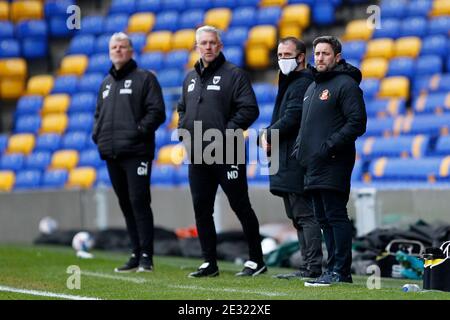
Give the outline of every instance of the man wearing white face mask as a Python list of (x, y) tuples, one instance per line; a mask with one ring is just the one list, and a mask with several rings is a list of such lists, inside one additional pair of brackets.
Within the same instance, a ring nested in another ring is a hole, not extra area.
[(293, 37), (286, 37), (279, 42), (277, 54), (280, 70), (278, 92), (273, 112), (270, 126), (265, 130), (261, 137), (261, 146), (269, 153), (271, 149), (271, 135), (274, 129), (279, 131), (279, 169), (276, 174), (270, 176), (270, 192), (283, 198), (287, 215), (292, 221), (297, 231), (302, 258), (302, 263), (298, 271), (287, 274), (276, 275), (275, 277), (283, 279), (299, 279), (314, 278), (320, 276), (322, 272), (322, 257), (321, 232), (320, 227), (315, 218), (312, 206), (312, 200), (303, 190), (304, 172), (298, 161), (290, 156), (292, 152), (300, 126), (304, 96), (306, 90), (313, 80), (312, 74), (309, 68), (305, 68), (306, 48), (304, 42)]

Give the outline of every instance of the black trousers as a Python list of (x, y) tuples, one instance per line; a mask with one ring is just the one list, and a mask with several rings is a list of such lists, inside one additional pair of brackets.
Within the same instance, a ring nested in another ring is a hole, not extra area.
[(315, 272), (322, 272), (322, 266), (323, 255), (322, 250), (322, 235), (320, 227), (314, 215), (312, 199), (307, 193), (303, 194), (291, 193), (285, 193), (283, 196), (284, 203), (287, 215), (292, 221), (293, 225), (296, 229), (302, 258), (302, 263), (299, 270), (309, 270)]
[(238, 165), (218, 164), (209, 165), (201, 164), (189, 164), (189, 180), (195, 215), (197, 229), (204, 259), (208, 262), (216, 264), (217, 256), (216, 247), (217, 239), (214, 221), (213, 218), (215, 198), (219, 184), (229, 200), (231, 208), (236, 214), (241, 224), (248, 243), (249, 253), (249, 259), (257, 263), (263, 263), (263, 257), (261, 245), (261, 237), (259, 231), (259, 223), (255, 213), (252, 208), (249, 199), (248, 192), (248, 188), (245, 164)]
[(120, 207), (125, 219), (127, 229), (131, 242), (133, 253), (138, 255), (145, 253), (152, 257), (153, 253), (153, 232), (154, 228), (153, 219), (153, 215), (150, 204), (151, 203), (150, 186), (151, 167), (152, 163), (146, 157), (130, 157), (132, 158), (112, 159), (107, 159), (107, 167), (113, 188), (117, 196)]
[(349, 199), (349, 194), (333, 190), (320, 189), (311, 191), (313, 199), (313, 205), (315, 216), (321, 227), (328, 253), (327, 264), (327, 271), (333, 272), (337, 272), (342, 275), (346, 276), (351, 274), (352, 252), (352, 226), (348, 216), (346, 205)]

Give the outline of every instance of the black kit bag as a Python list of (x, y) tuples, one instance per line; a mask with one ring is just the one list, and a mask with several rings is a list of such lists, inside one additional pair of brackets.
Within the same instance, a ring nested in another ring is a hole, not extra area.
[(427, 248), (423, 256), (425, 261), (424, 265), (423, 288), (425, 290), (438, 290), (443, 291), (450, 292), (450, 256), (449, 252), (450, 248), (450, 241), (446, 241), (438, 248)]

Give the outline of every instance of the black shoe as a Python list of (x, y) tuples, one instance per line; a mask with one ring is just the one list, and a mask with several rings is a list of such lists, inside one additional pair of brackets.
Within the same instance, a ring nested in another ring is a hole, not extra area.
[(244, 269), (240, 272), (236, 273), (235, 276), (256, 276), (263, 273), (267, 272), (267, 268), (265, 264), (263, 263), (258, 264), (254, 262), (249, 260), (244, 263)]
[(152, 257), (144, 253), (141, 257), (139, 262), (139, 266), (137, 272), (152, 272), (153, 270), (153, 264)]
[(217, 266), (212, 264), (208, 262), (204, 262), (198, 269), (198, 270), (189, 274), (188, 277), (192, 278), (209, 277), (215, 277), (219, 275), (219, 270)]
[(330, 286), (334, 283), (352, 283), (352, 277), (351, 275), (343, 276), (336, 272), (326, 272), (321, 275), (321, 276), (314, 280), (307, 281), (305, 282), (305, 286), (310, 287), (321, 287)]
[(274, 278), (290, 280), (291, 279), (297, 279), (301, 280), (312, 279), (317, 278), (321, 276), (322, 272), (318, 272), (307, 270), (299, 270), (294, 272), (285, 274), (278, 274), (273, 276)]
[(136, 254), (132, 254), (129, 260), (122, 266), (114, 269), (115, 272), (122, 273), (126, 273), (133, 272), (137, 270), (139, 265), (139, 260)]

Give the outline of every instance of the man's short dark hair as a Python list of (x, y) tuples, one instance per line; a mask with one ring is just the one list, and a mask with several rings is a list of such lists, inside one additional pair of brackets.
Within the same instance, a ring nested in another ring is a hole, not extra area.
[(332, 48), (335, 55), (336, 55), (342, 52), (342, 47), (341, 43), (337, 37), (331, 36), (320, 36), (322, 37), (317, 37), (313, 42), (313, 50), (315, 50), (316, 45), (320, 43), (329, 43)]
[(296, 48), (296, 50), (300, 53), (306, 53), (306, 47), (305, 43), (301, 40), (294, 37), (285, 37), (280, 40), (279, 43), (285, 44), (286, 42), (290, 42), (294, 44)]

